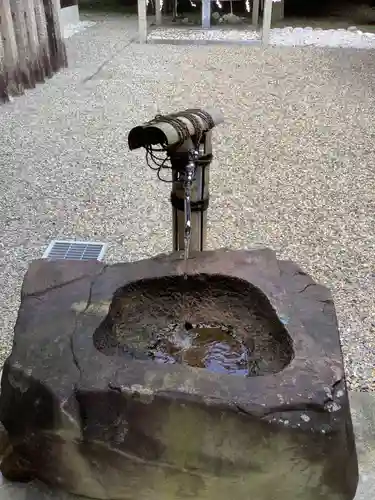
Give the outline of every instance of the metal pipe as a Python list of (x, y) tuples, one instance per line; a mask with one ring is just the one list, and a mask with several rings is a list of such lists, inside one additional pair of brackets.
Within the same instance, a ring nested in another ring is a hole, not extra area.
[[(133, 128), (130, 132), (128, 138), (129, 148), (132, 150), (148, 145), (167, 144), (169, 148), (177, 144), (180, 140), (179, 134), (173, 124), (158, 120), (157, 118), (143, 125)], [(210, 115), (215, 127), (224, 121), (224, 117), (221, 111), (217, 109), (210, 109), (208, 108), (203, 110)], [(191, 136), (195, 136), (196, 132), (193, 123), (185, 116), (178, 116), (178, 112), (175, 116), (184, 123), (185, 123)], [(208, 131), (207, 124), (199, 115), (194, 115), (195, 117), (201, 125), (203, 131)]]
[[(191, 220), (190, 251), (203, 251), (206, 247), (207, 223), (207, 211), (209, 203), (209, 169), (212, 158), (212, 133), (209, 131), (203, 135), (199, 149), (195, 172), (191, 187)], [(185, 200), (184, 177), (184, 172), (189, 160), (188, 154), (186, 152), (188, 145), (184, 144), (179, 150), (171, 154), (172, 170), (172, 188), (171, 195), (173, 232), (172, 235), (174, 251), (185, 251), (185, 221), (184, 204)]]
[[(224, 121), (224, 117), (220, 110), (214, 109), (189, 109), (182, 112), (162, 116), (158, 115), (152, 120), (131, 130), (128, 136), (128, 143), (131, 151), (143, 147), (147, 152), (146, 159), (154, 162), (159, 175), (164, 166), (166, 160), (170, 161), (172, 169), (172, 188), (171, 193), (172, 215), (173, 251), (184, 251), (186, 259), (190, 251), (203, 251), (206, 246), (207, 222), (207, 212), (209, 201), (209, 169), (212, 159), (212, 128)], [(157, 152), (163, 151), (167, 154), (164, 160), (153, 155), (156, 144), (158, 147)]]

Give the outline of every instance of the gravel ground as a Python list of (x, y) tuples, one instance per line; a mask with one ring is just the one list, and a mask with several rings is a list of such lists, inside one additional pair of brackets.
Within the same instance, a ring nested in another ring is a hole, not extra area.
[(212, 170), (209, 246), (241, 248), (261, 243), (275, 249), (283, 257), (293, 259), (334, 292), (349, 383), (352, 389), (375, 390), (375, 271), (374, 266), (375, 232), (374, 210), (375, 206), (374, 95), (375, 54), (370, 50), (217, 46), (196, 47), (155, 45), (143, 46), (131, 42), (137, 28), (131, 18), (96, 18), (97, 24), (67, 40), (71, 68), (0, 109), (0, 273), (2, 290), (0, 361), (4, 360), (11, 346), (13, 325), (16, 318), (21, 282), (29, 261), (40, 256), (49, 240), (58, 237), (109, 241), (108, 261), (133, 260), (169, 250), (171, 246), (169, 187), (159, 182), (145, 165), (142, 153), (127, 151), (127, 133), (131, 127), (152, 117), (157, 111), (164, 112), (190, 107), (212, 105), (222, 108), (227, 121), (214, 134), (215, 161)]
[[(354, 27), (348, 30), (342, 29), (323, 29), (307, 27), (286, 27), (282, 28), (274, 28), (270, 30), (269, 44), (277, 46), (309, 46), (339, 48), (340, 47), (347, 47), (361, 49), (375, 49), (375, 33), (364, 33)], [(206, 30), (195, 27), (191, 28), (186, 27), (168, 27), (157, 28), (150, 32), (148, 36), (148, 41), (163, 43), (161, 42), (175, 43), (179, 42), (192, 43), (212, 42), (239, 43), (249, 43), (260, 42), (261, 38), (261, 33), (250, 28), (236, 26), (235, 28), (228, 26)]]

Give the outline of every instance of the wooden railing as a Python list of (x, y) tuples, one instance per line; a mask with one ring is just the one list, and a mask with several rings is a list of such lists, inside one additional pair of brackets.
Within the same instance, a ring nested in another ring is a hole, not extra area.
[(66, 50), (60, 29), (59, 16), (60, 0), (0, 0), (0, 101), (7, 101), (13, 96), (20, 95), (28, 88), (34, 88), (37, 82), (43, 82), (61, 68), (67, 66)]

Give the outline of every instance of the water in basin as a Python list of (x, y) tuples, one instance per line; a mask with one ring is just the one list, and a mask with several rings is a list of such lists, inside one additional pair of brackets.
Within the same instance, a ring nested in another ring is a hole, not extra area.
[(294, 355), (291, 339), (265, 296), (258, 290), (242, 280), (220, 275), (188, 275), (187, 277), (175, 276), (133, 282), (118, 290), (113, 299), (107, 316), (94, 335), (94, 344), (97, 349), (108, 356), (120, 355), (167, 364), (181, 363), (196, 368), (232, 375), (255, 376), (278, 372), (288, 365)]
[(182, 363), (194, 367), (207, 369), (211, 371), (232, 374), (247, 375), (249, 357), (247, 348), (240, 340), (236, 339), (234, 334), (228, 327), (205, 324), (193, 325), (185, 321), (185, 324), (177, 324), (171, 325), (157, 334), (155, 341), (150, 344), (148, 351), (150, 358), (160, 363)]

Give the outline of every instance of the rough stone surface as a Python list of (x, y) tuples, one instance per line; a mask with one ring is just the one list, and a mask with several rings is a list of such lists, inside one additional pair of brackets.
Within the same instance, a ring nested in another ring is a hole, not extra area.
[[(373, 500), (375, 497), (375, 478), (374, 474), (375, 466), (375, 393), (349, 392), (350, 405), (353, 418), (353, 424), (356, 438), (356, 442), (360, 473), (359, 483), (356, 495), (354, 500)], [(37, 481), (25, 484), (19, 483), (9, 482), (3, 478), (0, 473), (0, 500), (40, 500), (75, 500), (83, 498), (47, 486)]]
[(120, 355), (106, 356), (95, 348), (92, 336), (108, 317), (114, 294), (130, 282), (183, 274), (184, 267), (178, 255), (166, 255), (140, 262), (105, 266), (99, 263), (56, 262), (36, 261), (31, 265), (24, 282), (12, 353), (4, 366), (0, 403), (0, 418), (8, 432), (12, 448), (2, 463), (2, 471), (8, 477), (27, 479), (34, 477), (72, 492), (96, 498), (182, 499), (194, 496), (203, 500), (249, 497), (249, 491), (256, 499), (353, 500), (358, 478), (357, 463), (336, 318), (332, 299), (327, 289), (316, 284), (296, 265), (288, 261), (277, 261), (274, 252), (267, 250), (235, 252), (223, 250), (195, 255), (189, 263), (189, 274), (197, 276), (219, 274), (249, 282), (262, 291), (293, 341), (294, 358), (282, 372), (261, 377), (234, 377), (178, 365), (164, 365)]

